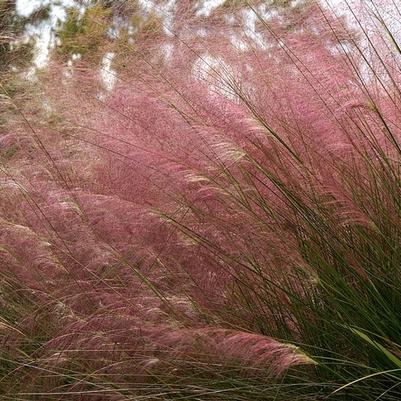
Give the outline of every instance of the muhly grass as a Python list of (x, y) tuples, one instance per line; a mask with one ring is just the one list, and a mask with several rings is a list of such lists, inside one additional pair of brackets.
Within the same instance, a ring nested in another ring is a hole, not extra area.
[[(213, 13), (208, 19), (198, 18), (183, 1), (167, 39), (161, 33), (143, 37), (135, 46), (119, 44), (118, 84), (111, 92), (100, 94), (93, 67), (88, 60), (78, 61), (67, 80), (64, 66), (55, 60), (26, 105), (5, 90), (2, 99), (10, 109), (9, 124), (1, 138), (1, 179), (0, 392), (5, 400), (326, 400), (399, 400), (401, 395), (401, 237), (400, 52), (389, 15), (395, 19), (399, 10), (394, 2), (371, 3), (369, 9), (352, 6), (353, 23), (338, 17), (325, 4), (313, 2), (266, 17), (255, 2), (243, 5), (257, 20), (258, 42), (246, 35), (240, 6)], [(169, 58), (159, 50), (166, 40), (173, 45)], [(206, 26), (208, 37), (199, 39), (193, 32)], [(43, 113), (40, 101), (44, 96), (49, 107)], [(232, 42), (233, 35), (243, 39), (241, 47)], [(227, 12), (235, 22), (227, 22)]]

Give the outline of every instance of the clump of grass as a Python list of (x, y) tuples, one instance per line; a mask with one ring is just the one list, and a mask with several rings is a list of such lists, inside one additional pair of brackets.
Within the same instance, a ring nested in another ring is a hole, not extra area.
[[(46, 95), (63, 124), (39, 124), (22, 109), (24, 149), (2, 161), (1, 224), (2, 275), (13, 278), (1, 293), (5, 354), (0, 383), (10, 397), (117, 400), (139, 399), (262, 400), (395, 400), (400, 397), (401, 361), (400, 253), (401, 212), (398, 50), (397, 41), (376, 4), (374, 20), (355, 8), (353, 30), (318, 2), (284, 12), (285, 18), (265, 16), (257, 4), (246, 3), (248, 12), (254, 13), (256, 32), (223, 24), (224, 15), (214, 15), (205, 41), (179, 23), (185, 15), (193, 27), (204, 27), (205, 20), (183, 6), (166, 44), (158, 34), (157, 45), (172, 44), (171, 54), (163, 60), (145, 51), (126, 54), (131, 69), (121, 73), (116, 89), (102, 98), (93, 94), (94, 72), (79, 71), (67, 84), (60, 78), (63, 68), (54, 68), (47, 78)], [(232, 43), (232, 29), (244, 41), (240, 47)], [(9, 331), (18, 330), (23, 339), (12, 342)], [(143, 48), (158, 48), (145, 34)], [(242, 11), (234, 9), (234, 19), (239, 21)]]

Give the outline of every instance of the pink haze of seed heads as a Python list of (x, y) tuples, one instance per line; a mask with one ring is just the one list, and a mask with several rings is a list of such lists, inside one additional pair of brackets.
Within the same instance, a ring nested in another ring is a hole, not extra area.
[[(377, 56), (371, 61), (378, 64), (377, 75), (360, 76), (362, 54), (341, 52), (341, 43), (356, 49), (359, 35), (346, 29), (343, 21), (323, 12), (318, 5), (314, 5), (260, 27), (268, 49), (257, 47), (237, 26), (226, 26), (222, 15), (215, 13), (207, 41), (197, 39), (180, 21), (176, 21), (173, 53), (169, 61), (155, 55), (151, 60), (134, 53), (128, 57), (133, 68), (120, 71), (119, 84), (102, 98), (96, 97), (93, 74), (81, 64), (71, 82), (64, 82), (62, 65), (52, 65), (44, 91), (63, 120), (63, 126), (41, 124), (29, 115), (30, 125), (15, 122), (14, 130), (1, 137), (0, 148), (17, 150), (1, 168), (0, 249), (2, 275), (35, 299), (37, 316), (22, 319), (16, 331), (5, 325), (5, 345), (16, 350), (26, 334), (34, 331), (41, 320), (54, 320), (37, 358), (42, 367), (51, 371), (69, 369), (74, 360), (81, 360), (88, 372), (109, 373), (117, 382), (140, 383), (156, 374), (173, 374), (205, 362), (271, 378), (281, 377), (288, 369), (316, 363), (298, 348), (273, 338), (280, 320), (296, 340), (304, 340), (291, 299), (282, 288), (288, 286), (300, 296), (318, 280), (299, 248), (300, 237), (313, 244), (314, 235), (308, 224), (323, 215), (330, 230), (345, 234), (355, 225), (370, 230), (382, 223), (376, 219), (379, 207), (388, 210), (389, 219), (395, 219), (391, 200), (384, 195), (380, 206), (372, 201), (370, 176), (381, 173), (380, 154), (384, 151), (391, 165), (400, 137), (399, 104), (393, 96), (400, 78), (394, 69), (387, 73)], [(248, 41), (245, 51), (232, 46), (227, 31), (233, 31)], [(358, 275), (365, 275), (359, 268), (359, 254), (349, 250), (345, 257)], [(38, 380), (57, 380), (38, 371), (28, 373), (27, 388)], [(144, 54), (163, 42), (164, 38), (153, 38), (153, 43), (143, 42)], [(71, 385), (71, 391), (85, 391), (85, 380)], [(200, 29), (205, 22), (194, 17), (189, 21)], [(298, 282), (300, 269), (306, 278), (303, 286)], [(197, 73), (193, 66), (203, 65), (204, 73)], [(388, 49), (380, 49), (388, 56), (398, 57)]]

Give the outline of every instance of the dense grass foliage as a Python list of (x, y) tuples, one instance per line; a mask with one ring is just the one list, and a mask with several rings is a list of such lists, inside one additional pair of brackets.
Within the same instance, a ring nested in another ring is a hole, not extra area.
[[(0, 394), (8, 400), (324, 400), (399, 400), (401, 396), (401, 180), (400, 53), (396, 22), (401, 13), (394, 1), (344, 4), (347, 17), (341, 17), (325, 2), (273, 2), (270, 8), (256, 2), (228, 2), (205, 18), (187, 2), (177, 0), (172, 20), (166, 19), (168, 6), (160, 4), (132, 40), (118, 37), (113, 56), (113, 69), (105, 71), (117, 81), (112, 90), (105, 90), (99, 81), (99, 54), (62, 65), (55, 50), (54, 62), (40, 75), (25, 103), (2, 86), (8, 121), (0, 136), (0, 259)], [(90, 38), (89, 26), (95, 26), (94, 47), (107, 29), (88, 18), (99, 13), (86, 13), (84, 30), (74, 18), (74, 45)]]

